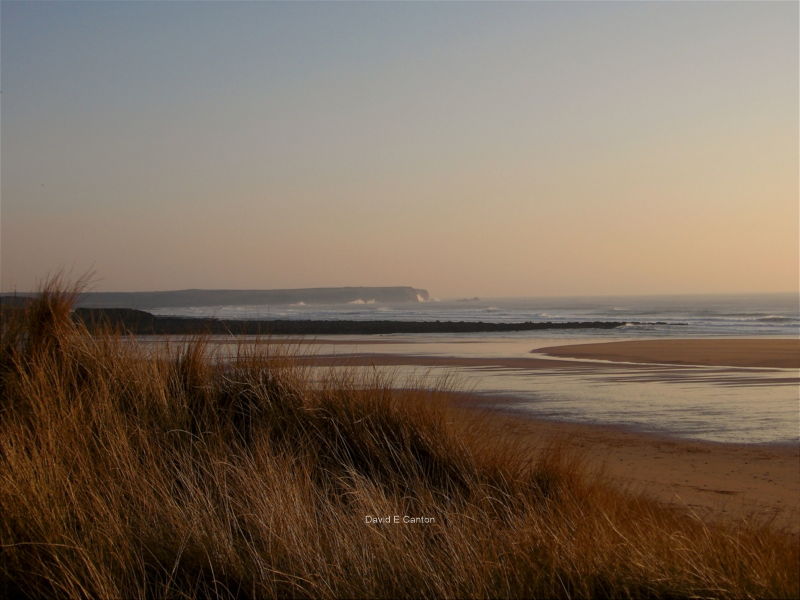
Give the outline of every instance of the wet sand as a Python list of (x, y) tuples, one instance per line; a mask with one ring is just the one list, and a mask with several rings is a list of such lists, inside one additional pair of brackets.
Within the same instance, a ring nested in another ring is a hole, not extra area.
[[(738, 444), (689, 441), (648, 433), (637, 432), (618, 427), (557, 422), (534, 418), (491, 408), (492, 398), (454, 393), (446, 395), (446, 401), (454, 407), (467, 408), (487, 434), (513, 438), (521, 451), (536, 451), (556, 442), (583, 456), (590, 469), (602, 469), (618, 484), (634, 492), (639, 492), (663, 502), (687, 508), (704, 517), (774, 519), (776, 523), (800, 532), (800, 444), (774, 445)], [(497, 399), (498, 403), (507, 404), (507, 399)]]
[(297, 360), (318, 366), (394, 366), (399, 365), (441, 367), (489, 367), (523, 369), (544, 369), (561, 368), (565, 369), (596, 368), (606, 368), (611, 365), (599, 363), (572, 361), (543, 358), (511, 357), (459, 357), (404, 354), (374, 353), (353, 353), (349, 354), (321, 354), (303, 357), (299, 356)]
[(535, 349), (533, 352), (546, 354), (553, 357), (601, 360), (620, 362), (743, 367), (790, 368), (800, 368), (800, 339), (762, 339), (676, 339), (642, 340), (555, 346)]

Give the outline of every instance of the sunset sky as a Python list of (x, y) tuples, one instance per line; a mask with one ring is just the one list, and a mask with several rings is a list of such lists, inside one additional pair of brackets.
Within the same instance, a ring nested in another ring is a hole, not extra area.
[(3, 291), (32, 289), (49, 272), (95, 270), (94, 289), (269, 288), (356, 285), (414, 285), (439, 296), (575, 295), (790, 291), (798, 289), (798, 2), (269, 3), (265, 2), (2, 2), (2, 179), (0, 283)]

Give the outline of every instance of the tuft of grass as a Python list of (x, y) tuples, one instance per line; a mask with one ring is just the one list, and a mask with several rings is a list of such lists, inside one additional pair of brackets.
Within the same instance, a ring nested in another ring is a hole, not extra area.
[[(750, 522), (708, 523), (686, 513), (619, 490), (556, 445), (534, 457), (449, 409), (435, 391), (395, 391), (386, 379), (363, 380), (351, 374), (328, 377), (322, 384), (279, 348), (243, 347), (231, 360), (222, 360), (202, 338), (157, 351), (112, 332), (92, 334), (69, 318), (76, 290), (52, 280), (24, 311), (4, 311), (0, 337), (0, 591), (8, 598), (189, 598), (348, 597), (769, 598), (800, 596), (798, 539), (768, 524)], [(365, 518), (392, 516), (431, 517), (427, 524), (369, 524)]]

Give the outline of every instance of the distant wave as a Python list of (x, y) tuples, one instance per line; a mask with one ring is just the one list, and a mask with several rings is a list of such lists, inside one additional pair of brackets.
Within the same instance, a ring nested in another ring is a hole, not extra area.
[[(757, 312), (759, 311), (750, 311), (746, 312), (720, 312), (716, 313), (712, 312), (709, 314), (714, 314), (715, 316), (730, 317), (751, 317), (760, 318), (779, 317), (786, 318), (788, 317), (787, 313), (792, 311), (779, 311), (783, 314), (775, 313), (769, 313), (765, 311)], [(800, 317), (800, 315), (796, 315), (795, 318)]]
[(659, 325), (652, 323), (643, 323), (627, 322), (620, 326), (619, 329), (632, 330), (650, 331), (658, 329)]
[(352, 301), (350, 301), (346, 304), (365, 305), (369, 305), (376, 304), (376, 300), (375, 299), (371, 299), (365, 300), (360, 298)]
[(789, 317), (777, 315), (767, 315), (769, 316), (761, 317), (754, 320), (762, 322), (800, 322), (800, 318), (796, 317)]
[(779, 323), (800, 322), (800, 316), (774, 315), (776, 314), (766, 315), (762, 313), (750, 313), (748, 314), (736, 314), (714, 315), (706, 318), (709, 320), (720, 320), (744, 323), (761, 322), (770, 323), (768, 322)]

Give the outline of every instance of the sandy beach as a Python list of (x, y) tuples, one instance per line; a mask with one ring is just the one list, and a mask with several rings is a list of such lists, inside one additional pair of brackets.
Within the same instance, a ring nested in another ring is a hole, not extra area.
[(745, 367), (790, 368), (800, 368), (800, 339), (765, 339), (664, 339), (582, 344), (539, 348), (532, 351), (550, 356), (623, 362)]
[(448, 399), (454, 406), (470, 408), (474, 418), (487, 430), (487, 435), (512, 436), (519, 445), (520, 451), (533, 453), (555, 443), (582, 456), (590, 469), (602, 469), (622, 486), (673, 505), (687, 507), (704, 517), (772, 519), (794, 531), (800, 531), (800, 445), (730, 444), (683, 440), (661, 435), (642, 433), (618, 427), (557, 422), (486, 408), (488, 398), (453, 393)]
[[(687, 506), (699, 512), (734, 517), (771, 517), (796, 531), (800, 529), (800, 446), (725, 444), (679, 440), (668, 437), (634, 432), (612, 427), (555, 422), (537, 419), (502, 416), (496, 421), (503, 434), (516, 436), (524, 443), (539, 448), (558, 439), (568, 447), (583, 453), (592, 466), (602, 467), (619, 482), (669, 503)], [(534, 351), (556, 357), (580, 358), (637, 363), (659, 363), (741, 367), (800, 368), (800, 340), (768, 339), (664, 339), (570, 345), (542, 348)], [(460, 403), (469, 405), (473, 400), (461, 398)]]
[(618, 363), (628, 363), (628, 367), (635, 369), (640, 365), (661, 364), (732, 367), (800, 369), (800, 339), (680, 339), (634, 340), (572, 344), (531, 348), (529, 356), (464, 356), (428, 355), (371, 350), (367, 352), (344, 352), (328, 353), (325, 347), (346, 346), (354, 347), (399, 344), (395, 340), (384, 338), (357, 337), (346, 339), (290, 338), (274, 337), (261, 339), (260, 342), (289, 347), (314, 346), (313, 360), (314, 364), (363, 366), (378, 365), (459, 366), (467, 367), (488, 366), (514, 368), (587, 368), (619, 367)]

